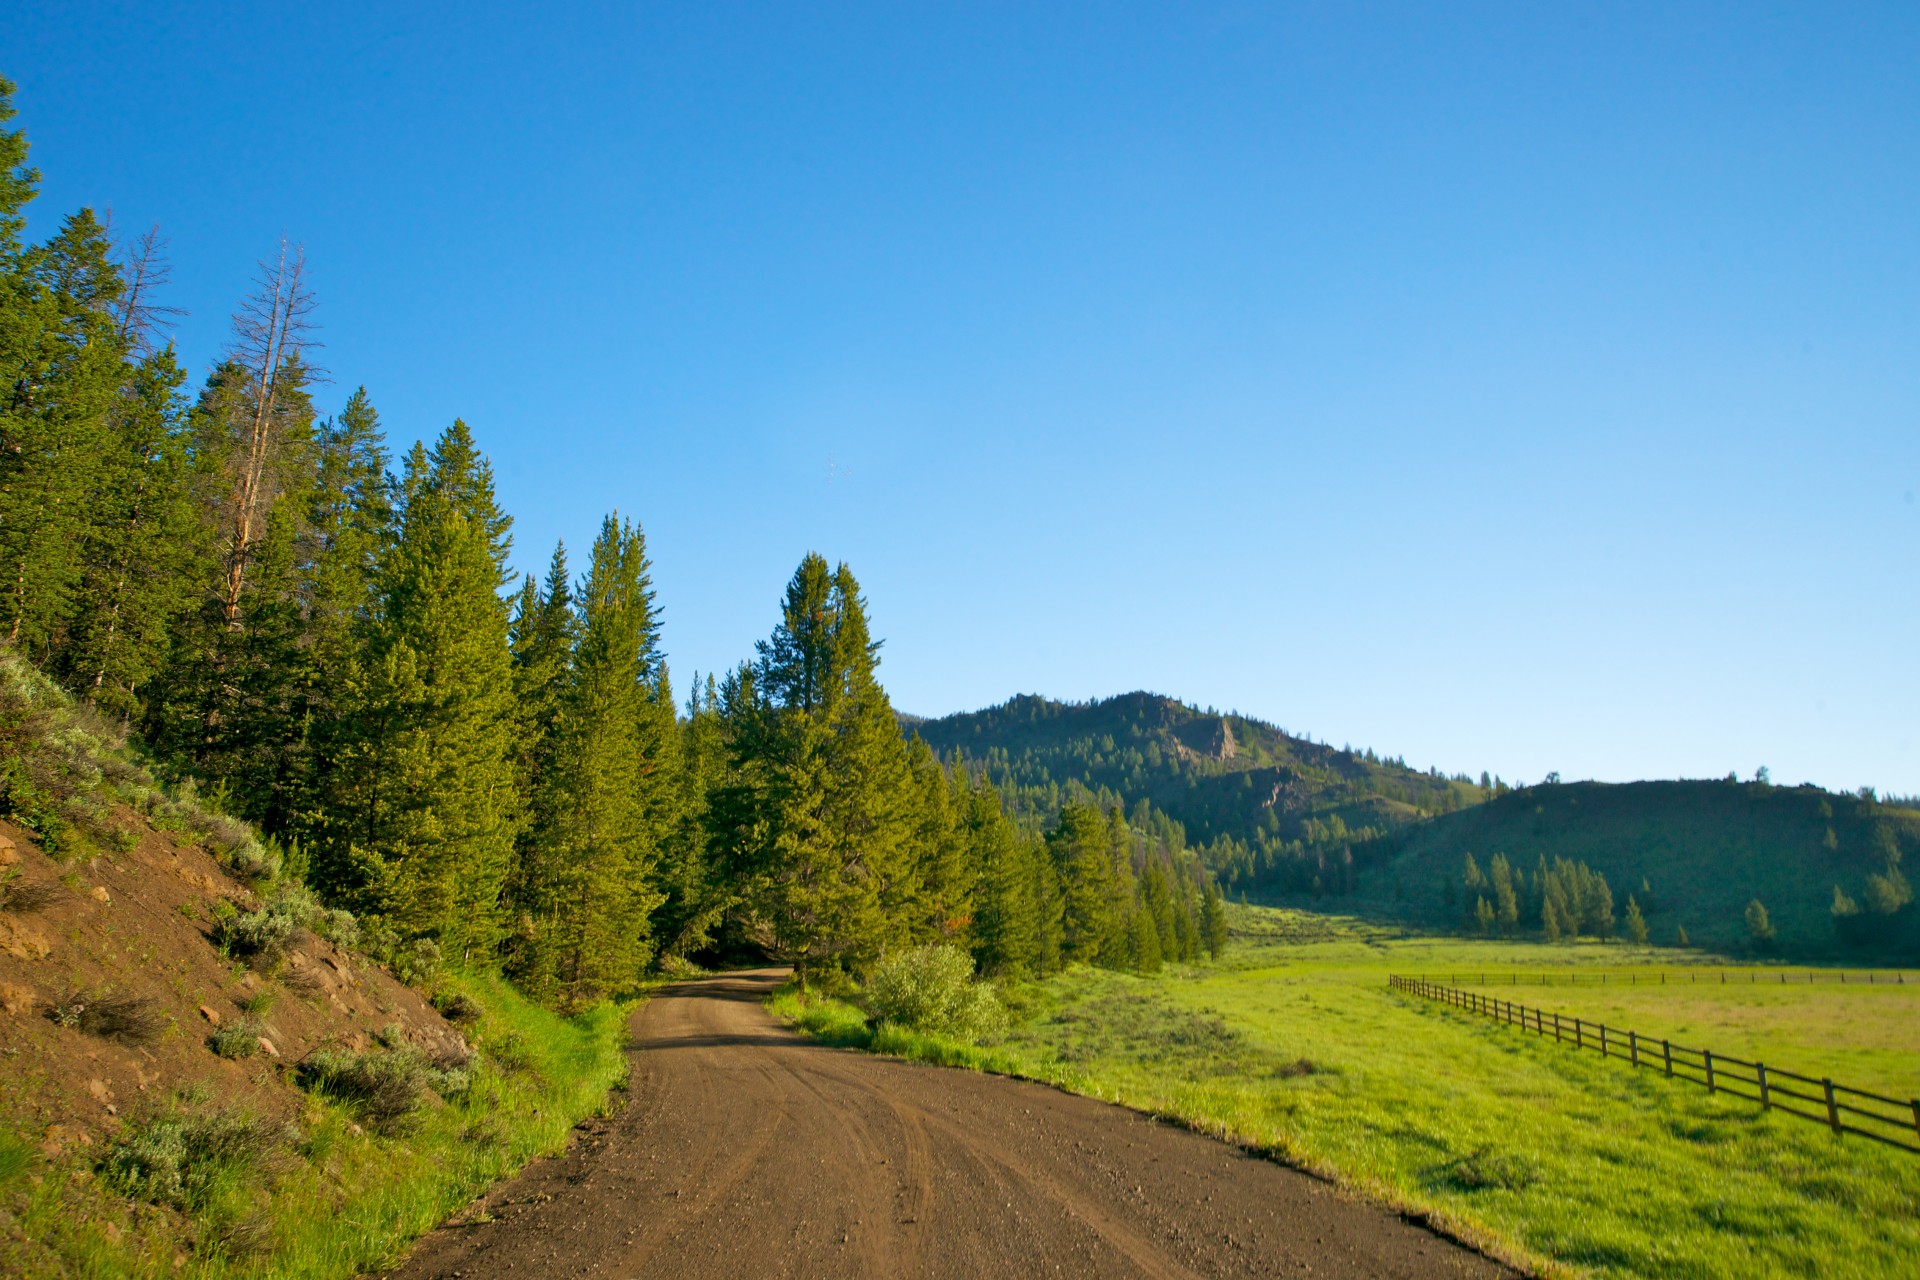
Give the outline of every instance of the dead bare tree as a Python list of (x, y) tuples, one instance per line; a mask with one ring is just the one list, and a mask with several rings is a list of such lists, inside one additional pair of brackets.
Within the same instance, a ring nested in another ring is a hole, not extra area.
[(279, 444), (279, 396), (288, 373), (317, 342), (311, 336), (314, 299), (304, 282), (304, 246), (290, 247), (283, 234), (276, 259), (260, 261), (255, 292), (244, 299), (233, 319), (234, 340), (228, 358), (245, 373), (248, 381), (248, 412), (231, 503), (232, 523), (227, 541), (223, 602), (226, 625), (232, 632), (241, 629), (240, 606), (247, 563), (264, 530), (267, 512), (275, 497), (271, 466)]
[(167, 253), (167, 242), (156, 225), (120, 246), (117, 255), (125, 289), (113, 308), (113, 316), (120, 341), (128, 349), (144, 355), (152, 350), (158, 333), (173, 326), (176, 319), (187, 314), (185, 309), (156, 302), (156, 294), (170, 281), (172, 268)]

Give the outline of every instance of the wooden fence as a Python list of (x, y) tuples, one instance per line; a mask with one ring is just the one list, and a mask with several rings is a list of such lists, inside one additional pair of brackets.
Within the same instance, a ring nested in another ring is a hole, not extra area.
[[(1390, 976), (1391, 988), (1437, 1001), (1554, 1039), (1560, 1043), (1629, 1061), (1634, 1067), (1661, 1070), (1667, 1077), (1704, 1085), (1712, 1093), (1727, 1093), (1759, 1103), (1764, 1110), (1776, 1110), (1829, 1126), (1836, 1134), (1850, 1133), (1920, 1153), (1920, 1099), (1896, 1099), (1701, 1049), (1690, 1048), (1580, 1019), (1413, 977)], [(1795, 1086), (1811, 1086), (1813, 1093)]]
[[(1803, 969), (1780, 967), (1729, 968), (1714, 966), (1639, 971), (1623, 968), (1556, 972), (1552, 970), (1466, 973), (1452, 972), (1445, 976), (1453, 986), (1465, 981), (1477, 981), (1480, 986), (1514, 985), (1598, 986), (1679, 985), (1774, 985), (1826, 983), (1841, 985), (1906, 985), (1903, 971)], [(1920, 985), (1920, 975), (1916, 975), (1916, 985)]]

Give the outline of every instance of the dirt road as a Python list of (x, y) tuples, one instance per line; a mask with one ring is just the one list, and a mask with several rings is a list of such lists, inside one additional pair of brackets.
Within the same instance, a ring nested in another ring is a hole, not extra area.
[(484, 1203), (424, 1239), (398, 1275), (406, 1277), (824, 1277), (1211, 1277), (1215, 1276), (1504, 1277), (1514, 1272), (1309, 1177), (1122, 1109), (1024, 1082), (873, 1057), (803, 1041), (774, 1022), (758, 1002), (783, 975), (768, 970), (687, 983), (661, 993), (635, 1014), (632, 1093), (625, 1111), (584, 1131), (569, 1154), (541, 1162), (489, 1194)]

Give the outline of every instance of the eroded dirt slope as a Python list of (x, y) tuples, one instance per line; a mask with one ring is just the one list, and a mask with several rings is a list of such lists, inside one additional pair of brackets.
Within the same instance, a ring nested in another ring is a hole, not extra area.
[[(258, 904), (255, 895), (183, 834), (157, 829), (142, 816), (123, 807), (120, 822), (138, 837), (128, 850), (81, 861), (55, 862), (20, 827), (0, 821), (0, 876), (37, 886), (46, 900), (29, 911), (0, 911), (0, 1121), (53, 1156), (72, 1149), (97, 1148), (126, 1118), (165, 1107), (186, 1090), (215, 1103), (284, 1118), (301, 1104), (292, 1080), (292, 1064), (322, 1044), (363, 1049), (386, 1027), (428, 1050), (460, 1037), (423, 998), (381, 969), (303, 930), (294, 935), (288, 953), (262, 972), (225, 958), (211, 940), (214, 905), (224, 899), (245, 910)], [(148, 1000), (161, 1028), (151, 1044), (129, 1045), (57, 1024), (46, 1016), (50, 1006), (102, 995)], [(265, 1044), (246, 1059), (222, 1058), (207, 1045), (215, 1028), (241, 1018), (254, 1001)]]
[(801, 1040), (775, 1023), (758, 1002), (783, 975), (769, 970), (687, 983), (663, 992), (635, 1014), (631, 1104), (585, 1130), (572, 1151), (503, 1184), (420, 1244), (400, 1277), (864, 1277), (1149, 1276), (1499, 1277), (1512, 1271), (1310, 1177), (1123, 1109), (1022, 1082), (868, 1056)]

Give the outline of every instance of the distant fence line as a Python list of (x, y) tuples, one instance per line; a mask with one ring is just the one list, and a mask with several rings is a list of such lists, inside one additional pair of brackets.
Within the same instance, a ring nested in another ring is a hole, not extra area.
[[(1836, 1134), (1851, 1133), (1910, 1151), (1920, 1152), (1920, 1099), (1897, 1099), (1702, 1049), (1696, 1049), (1591, 1022), (1414, 977), (1389, 976), (1390, 987), (1528, 1030), (1562, 1043), (1629, 1061), (1633, 1066), (1662, 1070), (1667, 1077), (1704, 1085), (1711, 1092), (1724, 1092), (1759, 1103), (1764, 1110), (1776, 1110), (1829, 1126)], [(1802, 1092), (1795, 1084), (1813, 1086), (1819, 1093)], [(1793, 1102), (1811, 1103), (1818, 1111), (1804, 1110)]]
[[(1701, 966), (1643, 972), (1628, 970), (1549, 971), (1494, 973), (1488, 971), (1464, 974), (1464, 980), (1482, 985), (1554, 985), (1575, 986), (1642, 985), (1668, 985), (1670, 976), (1673, 985), (1763, 985), (1828, 982), (1843, 985), (1905, 985), (1905, 975), (1902, 971), (1836, 970), (1773, 968), (1729, 968), (1714, 966)], [(1462, 973), (1450, 972), (1446, 980), (1458, 986), (1463, 980)]]

